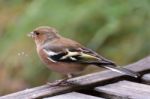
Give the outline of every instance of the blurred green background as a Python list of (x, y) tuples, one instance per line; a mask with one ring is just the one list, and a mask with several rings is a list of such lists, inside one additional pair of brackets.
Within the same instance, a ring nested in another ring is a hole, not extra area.
[[(150, 0), (0, 0), (0, 95), (8, 94), (9, 93), (32, 87), (44, 84), (48, 81), (58, 79), (62, 76), (54, 72), (49, 71), (41, 62), (38, 57), (35, 49), (35, 45), (31, 38), (27, 37), (27, 33), (28, 33), (38, 26), (45, 25), (51, 26), (57, 28), (63, 36), (71, 38), (75, 40), (96, 51), (102, 55), (114, 61), (119, 65), (125, 65), (131, 63), (149, 55), (150, 51)], [(87, 72), (94, 71), (91, 67)]]

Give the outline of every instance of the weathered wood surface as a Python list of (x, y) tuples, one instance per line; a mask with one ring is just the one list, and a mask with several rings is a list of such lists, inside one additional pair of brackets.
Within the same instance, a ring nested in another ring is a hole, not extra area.
[[(64, 86), (50, 87), (49, 85), (45, 85), (38, 87), (33, 88), (24, 90), (19, 92), (14, 93), (4, 96), (0, 97), (0, 99), (30, 99), (42, 97), (58, 95), (59, 94), (66, 93), (72, 91), (79, 90), (84, 88), (85, 89), (96, 86), (101, 84), (102, 85), (109, 83), (110, 83), (115, 80), (115, 81), (119, 79), (125, 79), (123, 74), (121, 74), (108, 70), (100, 72), (90, 74), (83, 76), (70, 79), (69, 81), (73, 82), (75, 85)], [(126, 66), (126, 68), (133, 70), (133, 71), (142, 73), (143, 72), (150, 71), (150, 56), (148, 57), (143, 59), (137, 62)], [(126, 78), (128, 77), (127, 75)], [(130, 76), (129, 78), (131, 78)]]
[(150, 85), (150, 73), (143, 75), (142, 78), (143, 82)]
[(109, 99), (107, 98), (112, 99), (150, 99), (150, 86), (148, 85), (138, 83), (127, 81), (120, 81), (118, 82), (113, 84), (109, 84), (104, 86), (96, 87), (95, 90), (101, 93), (101, 96), (102, 94), (105, 98)]
[(103, 99), (105, 98), (97, 97), (93, 96), (79, 93), (75, 92), (70, 92), (72, 93), (69, 93), (61, 95), (51, 97), (47, 98), (43, 98), (46, 99)]

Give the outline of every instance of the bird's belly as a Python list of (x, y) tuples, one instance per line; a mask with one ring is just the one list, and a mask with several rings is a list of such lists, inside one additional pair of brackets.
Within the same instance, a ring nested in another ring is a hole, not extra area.
[(86, 66), (78, 64), (68, 63), (62, 63), (58, 62), (60, 63), (53, 63), (48, 65), (48, 69), (49, 67), (50, 69), (55, 71), (61, 73), (65, 74), (72, 73), (74, 74), (79, 73), (84, 70), (84, 69)]

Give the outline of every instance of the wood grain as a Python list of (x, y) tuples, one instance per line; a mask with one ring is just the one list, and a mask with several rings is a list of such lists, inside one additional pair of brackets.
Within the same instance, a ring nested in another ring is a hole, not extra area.
[(101, 93), (105, 98), (114, 99), (150, 99), (150, 86), (148, 85), (138, 83), (127, 81), (119, 81), (119, 82), (112, 84), (111, 84), (104, 86), (96, 87), (95, 90)]
[(88, 95), (75, 92), (70, 92), (72, 93), (68, 93), (61, 95), (55, 96), (47, 98), (43, 98), (46, 99), (104, 99), (104, 98), (92, 96)]

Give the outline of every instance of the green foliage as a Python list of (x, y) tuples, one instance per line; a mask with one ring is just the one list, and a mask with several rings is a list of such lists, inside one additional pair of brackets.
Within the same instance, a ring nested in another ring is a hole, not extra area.
[[(25, 82), (24, 86), (37, 85), (42, 84), (47, 81), (48, 77), (51, 79), (55, 79), (56, 74), (52, 73), (43, 66), (38, 57), (35, 49), (35, 45), (31, 39), (25, 36), (36, 27), (43, 25), (51, 26), (57, 28), (63, 36), (71, 38), (78, 41), (88, 47), (100, 53), (108, 58), (113, 60), (117, 63), (121, 65), (129, 63), (137, 60), (145, 56), (149, 55), (150, 51), (150, 42), (149, 44), (150, 36), (150, 4), (149, 0), (73, 0), (25, 0), (16, 0), (8, 1), (2, 0), (0, 2), (1, 8), (0, 6), (0, 11), (5, 12), (0, 14), (4, 20), (0, 24), (0, 45), (1, 53), (0, 58), (1, 68), (3, 67), (5, 72), (8, 72), (7, 76), (11, 76), (8, 74), (11, 73), (14, 75), (11, 75), (12, 79), (23, 79), (23, 82)], [(9, 5), (9, 8), (6, 6)]]

